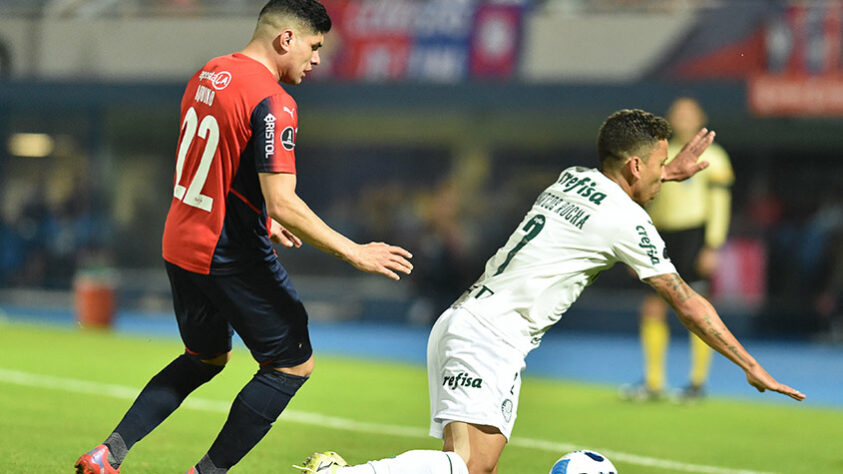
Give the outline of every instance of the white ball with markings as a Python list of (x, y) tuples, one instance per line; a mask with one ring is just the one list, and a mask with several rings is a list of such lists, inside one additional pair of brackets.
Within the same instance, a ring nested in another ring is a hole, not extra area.
[(617, 470), (613, 464), (604, 456), (594, 451), (588, 450), (578, 450), (565, 455), (555, 462), (548, 474), (617, 474)]

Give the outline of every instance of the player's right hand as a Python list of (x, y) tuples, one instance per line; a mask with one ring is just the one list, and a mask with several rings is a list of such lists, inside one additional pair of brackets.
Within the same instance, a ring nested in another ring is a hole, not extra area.
[(408, 259), (412, 258), (412, 254), (403, 248), (386, 244), (382, 242), (372, 242), (364, 245), (358, 245), (353, 255), (348, 258), (349, 262), (357, 269), (368, 272), (381, 274), (395, 280), (399, 280), (400, 277), (397, 272), (403, 273), (409, 275), (414, 267)]
[(703, 127), (692, 140), (685, 144), (678, 154), (663, 169), (662, 181), (682, 181), (689, 178), (698, 172), (708, 167), (710, 162), (704, 161), (697, 162), (703, 152), (710, 146), (713, 141), (716, 133)]
[(746, 371), (747, 382), (761, 392), (768, 390), (775, 391), (788, 396), (798, 401), (804, 400), (806, 396), (797, 390), (778, 382), (758, 364)]

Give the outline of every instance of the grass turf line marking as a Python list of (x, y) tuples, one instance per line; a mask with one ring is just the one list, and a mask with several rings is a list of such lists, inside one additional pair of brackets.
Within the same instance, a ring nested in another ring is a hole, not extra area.
[[(0, 368), (0, 383), (4, 383), (77, 393), (97, 395), (129, 400), (134, 400), (141, 389), (132, 387), (30, 373), (4, 369)], [(292, 410), (285, 410), (280, 421), (285, 421), (355, 432), (416, 438), (425, 438), (429, 435), (426, 429), (404, 426), (356, 421), (348, 419)], [(631, 454), (612, 450), (591, 447), (614, 460), (647, 467), (676, 471), (706, 474), (773, 474), (768, 472), (731, 469), (721, 467), (691, 464)], [(524, 448), (561, 453), (586, 448), (578, 445), (518, 437), (511, 439), (509, 444)], [(230, 407), (230, 402), (188, 397), (181, 406), (195, 410), (227, 414)]]

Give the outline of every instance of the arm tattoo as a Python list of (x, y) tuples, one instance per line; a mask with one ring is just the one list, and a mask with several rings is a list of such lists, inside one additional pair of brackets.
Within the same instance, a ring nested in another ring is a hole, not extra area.
[(654, 276), (653, 279), (653, 285), (660, 293), (673, 294), (679, 302), (684, 302), (691, 298), (693, 292), (677, 273)]
[(722, 334), (718, 330), (713, 327), (711, 320), (710, 315), (706, 314), (703, 319), (704, 322), (707, 327), (706, 332), (715, 338), (719, 341), (724, 345), (726, 350), (735, 356), (735, 358), (744, 363), (749, 363), (740, 353), (737, 346), (730, 344), (723, 338)]
[[(683, 303), (687, 301), (696, 294), (682, 279), (679, 275), (674, 273), (656, 276), (646, 281), (663, 297), (670, 302), (677, 303)], [(702, 317), (702, 319), (698, 326), (698, 330), (705, 334), (720, 342), (724, 350), (733, 355), (735, 359), (745, 364), (750, 363), (741, 353), (739, 347), (735, 344), (728, 342), (721, 331), (714, 325), (712, 315), (706, 313)]]

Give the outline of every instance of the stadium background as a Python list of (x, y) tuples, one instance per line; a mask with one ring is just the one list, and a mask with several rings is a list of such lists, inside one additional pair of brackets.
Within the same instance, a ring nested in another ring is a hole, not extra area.
[[(662, 114), (675, 96), (692, 95), (703, 103), (719, 141), (731, 155), (736, 174), (730, 236), (715, 283), (715, 303), (738, 336), (772, 341), (795, 340), (826, 348), (824, 361), (839, 365), (843, 338), (843, 164), (838, 155), (843, 146), (843, 2), (816, 2), (652, 0), (568, 0), (479, 2), (467, 0), (325, 0), (336, 26), (327, 38), (322, 64), (305, 84), (289, 90), (302, 109), (298, 145), (299, 193), (328, 223), (357, 241), (385, 240), (414, 252), (415, 273), (398, 283), (358, 274), (350, 267), (311, 248), (278, 251), (317, 322), (358, 321), (382, 327), (400, 325), (423, 328), (480, 273), (483, 261), (502, 243), (539, 191), (567, 165), (596, 165), (594, 142), (600, 122), (615, 109), (637, 107)], [(171, 320), (169, 290), (160, 256), (160, 237), (169, 204), (180, 98), (186, 79), (209, 58), (238, 50), (248, 41), (262, 0), (0, 1), (0, 310), (35, 320), (49, 314), (69, 315), (85, 287), (100, 286), (116, 294), (117, 318), (132, 314), (151, 327)], [(557, 330), (616, 335), (634, 342), (637, 306), (646, 288), (617, 267), (588, 289)]]

